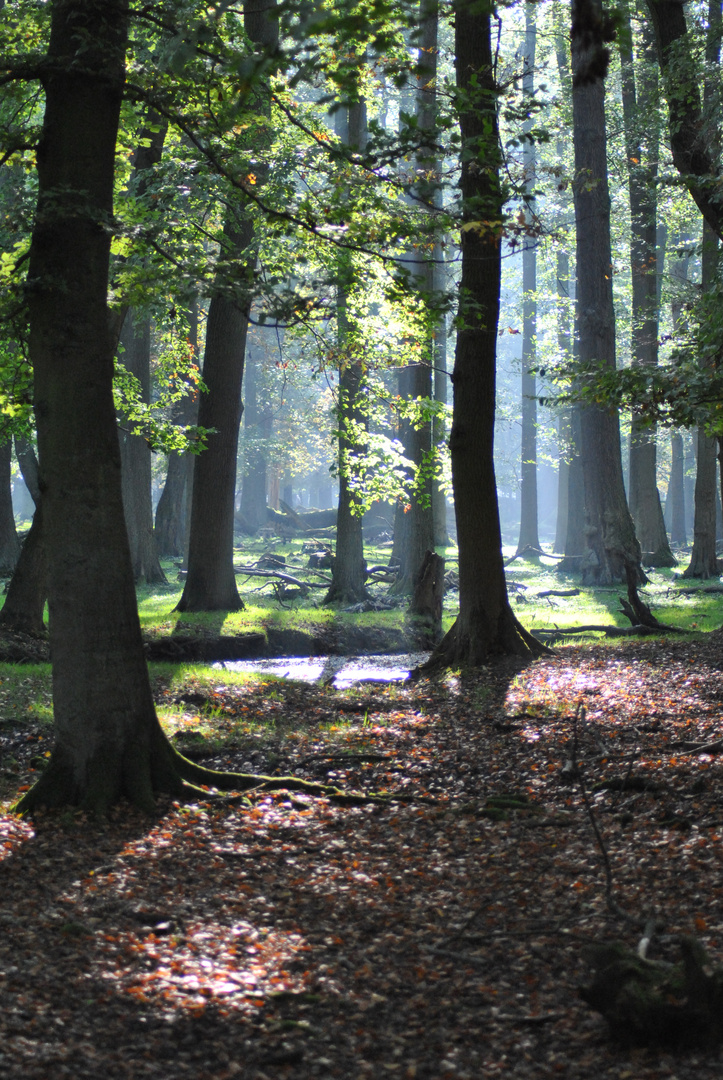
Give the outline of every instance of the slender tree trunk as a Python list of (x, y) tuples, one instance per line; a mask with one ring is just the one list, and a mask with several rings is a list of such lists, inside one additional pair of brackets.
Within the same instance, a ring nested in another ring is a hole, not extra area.
[(12, 439), (8, 439), (0, 445), (0, 575), (7, 576), (13, 573), (20, 553), (20, 543), (16, 530), (12, 502), (11, 475), (12, 453)]
[[(443, 316), (439, 321), (434, 333), (434, 398), (437, 403), (447, 405), (448, 399), (447, 348), (447, 332), (446, 321)], [(435, 547), (446, 548), (450, 542), (447, 520), (447, 497), (439, 481), (434, 477), (432, 488), (434, 543)], [(444, 254), (445, 249), (441, 243), (437, 243), (434, 248), (435, 288), (444, 291), (446, 284), (446, 268)], [(446, 436), (446, 424), (443, 417), (435, 416), (432, 427), (432, 441), (435, 448), (440, 447), (444, 444)]]
[[(537, 471), (537, 391), (535, 374), (537, 318), (537, 274), (536, 241), (535, 237), (526, 237), (523, 248), (523, 329), (522, 352), (521, 404), (520, 526), (517, 553), (521, 554), (528, 549), (539, 550)], [(522, 84), (523, 96), (531, 102), (534, 96), (534, 75), (537, 30), (535, 11), (531, 3), (525, 3), (526, 42)], [(536, 157), (534, 145), (530, 142), (533, 121), (530, 115), (523, 125), (523, 131), (528, 137), (523, 143), (523, 160), (527, 205), (526, 216), (531, 227), (534, 223), (534, 196)]]
[(17, 460), (22, 476), (33, 502), (37, 507), (41, 496), (39, 485), (39, 473), (38, 462), (32, 442), (27, 438), (20, 436), (16, 436), (14, 441)]
[[(600, 55), (597, 44), (583, 31), (588, 18), (602, 19), (600, 0), (573, 0), (572, 50), (575, 175), (574, 192), (576, 228), (577, 318), (580, 360), (584, 364), (594, 361), (615, 368), (615, 321), (612, 292), (612, 264), (610, 240), (610, 204), (607, 177), (604, 83), (600, 75)], [(645, 579), (640, 564), (640, 549), (626, 501), (623, 477), (618, 416), (609, 410), (590, 405), (582, 410), (582, 462), (585, 491), (587, 555), (582, 562), (583, 581), (592, 584), (606, 584), (626, 578), (626, 567), (633, 567), (638, 578)]]
[[(357, 603), (366, 597), (366, 566), (364, 558), (361, 504), (353, 485), (354, 453), (359, 450), (358, 431), (367, 424), (362, 407), (363, 385), (363, 367), (352, 338), (347, 308), (347, 297), (353, 271), (349, 256), (339, 258), (339, 282), (337, 286), (337, 333), (340, 355), (340, 365), (337, 410), (339, 433), (338, 444), (339, 497), (335, 555), (331, 584), (323, 603)], [(366, 137), (366, 107), (362, 99), (337, 113), (338, 133), (347, 146), (362, 148)]]
[[(187, 558), (188, 537), (190, 522), (190, 497), (194, 455), (189, 451), (182, 453), (169, 453), (166, 480), (156, 510), (154, 535), (158, 552), (162, 555)], [(192, 393), (185, 396), (178, 404), (174, 417), (174, 422), (183, 426), (193, 425), (197, 421), (198, 405), (198, 393)], [(198, 354), (198, 304), (194, 299), (189, 310), (189, 338), (195, 358)]]
[(462, 269), (455, 364), (453, 377), (454, 413), (450, 442), (459, 552), (460, 611), (456, 621), (431, 658), (430, 664), (482, 664), (495, 654), (531, 655), (543, 649), (521, 626), (511, 610), (506, 589), (493, 454), (495, 400), (496, 352), (501, 273), (502, 191), (500, 186), (496, 88), (491, 44), (490, 9), (468, 0), (459, 0), (455, 5), (456, 69), (461, 136), (461, 187), (464, 223), (461, 236)]
[(16, 456), (24, 479), (35, 505), (35, 510), (29, 531), (23, 542), (0, 615), (0, 623), (4, 628), (36, 636), (45, 636), (44, 611), (47, 595), (47, 554), (44, 529), (42, 523), (42, 505), (39, 481), (39, 467), (33, 444), (24, 437), (16, 436), (15, 441)]
[(697, 441), (693, 547), (690, 562), (682, 575), (687, 578), (697, 578), (708, 579), (719, 575), (716, 553), (716, 438), (707, 435), (703, 429), (699, 428), (696, 435)]
[(267, 525), (267, 447), (271, 438), (273, 421), (267, 402), (260, 402), (258, 393), (260, 380), (262, 351), (258, 338), (255, 334), (249, 341), (245, 370), (244, 393), (244, 426), (247, 443), (247, 464), (243, 478), (240, 507), (240, 518), (244, 526), (254, 533)]
[[(398, 578), (392, 590), (398, 594), (411, 594), (426, 554), (434, 545), (433, 501), (431, 476), (426, 472), (415, 486), (407, 506), (398, 505), (396, 509), (393, 554), (398, 561)], [(438, 0), (421, 0), (419, 13), (421, 33), (419, 62), (421, 70), (417, 80), (415, 105), (418, 130), (433, 139), (437, 122)], [(433, 369), (435, 350), (435, 334), (430, 325), (425, 344), (425, 354), (421, 363), (408, 366), (399, 373), (399, 394), (406, 400), (430, 400), (433, 396)], [(415, 424), (403, 419), (400, 430), (400, 438), (406, 455), (418, 469), (430, 463), (432, 451), (432, 423)], [(429, 205), (438, 204), (439, 186), (436, 176), (439, 165), (428, 147), (417, 153), (415, 165), (419, 180), (414, 187), (414, 194)], [(429, 305), (435, 290), (435, 244), (430, 252), (419, 246), (415, 247), (412, 262), (412, 275), (423, 304)]]
[[(145, 437), (120, 428), (120, 439), (123, 503), (135, 582), (154, 583), (168, 583), (159, 561), (153, 531), (152, 482), (151, 451)], [(125, 317), (121, 338), (124, 349), (122, 361), (127, 370), (139, 380), (142, 401), (150, 402), (150, 316), (137, 317), (132, 308)]]
[[(573, 404), (562, 421), (564, 457), (560, 462), (558, 482), (558, 520), (556, 534), (555, 550), (564, 553), (565, 557), (557, 566), (561, 573), (580, 573), (581, 562), (586, 546), (585, 537), (584, 486), (581, 455), (581, 406)], [(568, 251), (560, 248), (557, 257), (557, 293), (559, 298), (557, 330), (558, 346), (561, 356), (568, 361), (576, 359), (579, 353), (577, 340), (573, 338), (570, 322), (570, 302), (575, 297), (575, 277), (570, 275), (570, 261)], [(555, 47), (559, 79), (568, 99), (572, 100), (572, 74), (570, 69), (569, 46), (561, 30), (556, 34)], [(565, 142), (560, 138), (557, 143), (558, 160), (564, 162), (566, 154)]]
[(12, 576), (0, 615), (0, 624), (3, 628), (28, 634), (37, 637), (45, 635), (44, 610), (48, 594), (47, 552), (42, 519), (42, 502), (38, 500), (30, 529), (23, 542), (15, 569)]
[(671, 543), (683, 546), (687, 544), (685, 513), (684, 466), (684, 446), (682, 433), (674, 430), (671, 434), (671, 465), (670, 476), (666, 501), (666, 511), (669, 517), (669, 523)]
[[(694, 530), (693, 547), (690, 562), (684, 573), (685, 577), (706, 578), (718, 576), (719, 568), (716, 556), (716, 504), (717, 500), (716, 467), (717, 440), (699, 427), (697, 434)], [(707, 64), (704, 82), (704, 101), (706, 116), (718, 102), (719, 92), (711, 77), (711, 71), (715, 69), (719, 83), (721, 8), (720, 0), (709, 0), (705, 55)], [(718, 282), (719, 270), (718, 232), (710, 218), (706, 216), (705, 207), (701, 207), (704, 215), (702, 238), (701, 271), (701, 287), (704, 294), (715, 288)], [(711, 160), (717, 164), (719, 160), (719, 134), (709, 129), (702, 134)], [(671, 140), (674, 144), (681, 137), (671, 132)], [(697, 84), (691, 91), (697, 94)]]
[[(658, 168), (658, 133), (654, 123), (657, 103), (657, 76), (651, 27), (643, 23), (643, 46), (638, 87), (636, 83), (630, 19), (626, 10), (626, 27), (621, 39), (622, 92), (631, 214), (632, 350), (633, 364), (651, 366), (658, 363), (657, 201), (655, 184)], [(638, 412), (634, 411), (632, 418), (629, 467), (629, 505), (646, 565), (671, 567), (677, 563), (668, 543), (657, 484), (657, 460), (656, 429), (644, 423)], [(643, 126), (647, 145), (642, 145)]]
[[(238, 610), (243, 608), (234, 573), (233, 550), (238, 440), (242, 410), (241, 391), (251, 295), (257, 255), (252, 246), (254, 234), (252, 219), (237, 205), (229, 204), (225, 226), (223, 262), (230, 259), (245, 261), (245, 279), (236, 296), (230, 296), (227, 288), (223, 288), (224, 266), (219, 271), (218, 289), (212, 297), (208, 315), (203, 376), (208, 392), (202, 395), (199, 405), (199, 425), (215, 431), (209, 435), (206, 450), (195, 459), (187, 578), (178, 611)], [(273, 51), (278, 43), (278, 19), (272, 16), (273, 0), (259, 0), (245, 6), (245, 28), (253, 43), (262, 50)], [(247, 110), (253, 108), (262, 117), (270, 114), (268, 88), (262, 81), (256, 91), (256, 103), (247, 102)], [(258, 184), (263, 183), (265, 167), (260, 164), (256, 170)]]

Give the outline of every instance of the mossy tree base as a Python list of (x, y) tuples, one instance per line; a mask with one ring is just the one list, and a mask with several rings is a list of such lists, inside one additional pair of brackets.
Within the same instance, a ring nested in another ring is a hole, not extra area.
[(483, 665), (494, 657), (513, 656), (530, 659), (545, 654), (549, 654), (551, 650), (529, 633), (514, 616), (509, 604), (505, 604), (497, 620), (490, 620), (483, 612), (476, 618), (463, 620), (460, 615), (419, 672), (428, 673), (442, 668), (471, 667)]
[[(219, 792), (236, 792), (288, 790), (348, 805), (394, 802), (395, 796), (347, 792), (335, 786), (305, 780), (297, 777), (227, 772), (210, 769), (184, 758), (171, 744), (158, 726), (153, 736), (150, 751), (140, 755), (135, 746), (120, 761), (100, 752), (88, 761), (81, 775), (70, 753), (61, 746), (56, 746), (47, 769), (36, 783), (15, 805), (14, 812), (24, 815), (38, 810), (74, 806), (99, 817), (105, 816), (113, 805), (123, 799), (147, 814), (156, 812), (156, 795), (164, 794), (181, 799), (214, 798), (209, 788)], [(409, 796), (399, 796), (407, 802)]]
[(718, 1045), (723, 1039), (723, 969), (712, 967), (702, 945), (694, 937), (681, 940), (682, 961), (675, 965), (647, 961), (621, 944), (597, 944), (587, 947), (586, 958), (596, 970), (593, 984), (580, 990), (581, 997), (608, 1021), (611, 1037), (627, 1046), (666, 1046), (678, 1049), (703, 1049)]

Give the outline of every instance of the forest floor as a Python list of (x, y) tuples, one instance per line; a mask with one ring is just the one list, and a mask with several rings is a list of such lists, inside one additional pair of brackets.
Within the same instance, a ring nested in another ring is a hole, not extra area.
[[(557, 1077), (638, 1080), (719, 1078), (721, 1052), (625, 1049), (610, 1043), (605, 1021), (580, 1000), (578, 990), (591, 979), (583, 948), (593, 940), (622, 939), (634, 948), (639, 933), (612, 916), (606, 904), (604, 863), (577, 780), (566, 775), (575, 737), (583, 783), (607, 852), (618, 905), (641, 921), (653, 910), (666, 928), (651, 955), (676, 959), (673, 935), (695, 932), (717, 962), (723, 954), (723, 811), (720, 804), (723, 722), (723, 637), (715, 632), (704, 637), (564, 648), (523, 668), (508, 664), (411, 684), (337, 689), (271, 680), (228, 682), (222, 670), (206, 681), (155, 668), (155, 692), (170, 734), (182, 749), (213, 766), (296, 775), (359, 791), (403, 795), (397, 802), (348, 806), (291, 792), (252, 792), (243, 802), (205, 796), (192, 806), (163, 801), (152, 822), (120, 807), (104, 825), (70, 812), (21, 822), (6, 811), (0, 818), (0, 1072), (6, 1080), (153, 1078), (188, 1080), (416, 1077), (430, 1080)], [(5, 681), (0, 686), (0, 768), (16, 790), (31, 782), (47, 755), (49, 723), (13, 712)], [(27, 668), (30, 689), (45, 676)]]

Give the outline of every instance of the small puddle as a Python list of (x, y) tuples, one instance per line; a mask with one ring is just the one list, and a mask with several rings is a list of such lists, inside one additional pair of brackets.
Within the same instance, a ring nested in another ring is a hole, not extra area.
[(320, 683), (342, 689), (361, 682), (402, 682), (409, 678), (410, 671), (427, 660), (429, 652), (393, 655), (295, 657), (279, 658), (254, 661), (229, 661), (214, 664), (213, 667), (242, 672), (253, 672), (312, 683)]

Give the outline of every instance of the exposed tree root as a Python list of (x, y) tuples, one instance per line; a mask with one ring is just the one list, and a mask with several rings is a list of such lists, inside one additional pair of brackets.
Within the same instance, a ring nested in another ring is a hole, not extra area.
[(497, 626), (491, 629), (486, 621), (481, 621), (476, 631), (462, 628), (459, 616), (425, 663), (410, 673), (413, 678), (451, 667), (474, 667), (483, 665), (496, 657), (513, 656), (530, 659), (550, 652), (546, 645), (531, 635), (518, 621), (507, 606), (500, 616)]
[[(84, 783), (79, 783), (73, 772), (69, 756), (57, 745), (48, 767), (35, 784), (15, 805), (14, 811), (20, 815), (31, 814), (36, 810), (75, 806), (102, 818), (122, 796), (143, 812), (155, 813), (155, 798), (160, 792), (183, 800), (215, 797), (213, 792), (234, 792), (240, 795), (226, 802), (246, 802), (246, 794), (285, 790), (317, 798), (327, 799), (339, 805), (388, 804), (415, 801), (423, 798), (407, 793), (378, 794), (350, 791), (293, 776), (236, 773), (206, 768), (184, 757), (168, 741), (159, 726), (153, 752), (141, 758), (134, 754), (119, 769), (116, 762), (103, 761), (100, 755), (91, 765)], [(426, 802), (435, 801), (424, 796)]]
[(196, 786), (196, 793), (205, 786), (212, 787), (222, 792), (253, 792), (286, 790), (318, 798), (327, 798), (341, 805), (360, 805), (374, 803), (383, 805), (400, 801), (415, 801), (415, 796), (404, 793), (384, 795), (372, 793), (348, 792), (335, 786), (306, 780), (293, 776), (277, 776), (257, 774), (233, 773), (210, 769), (199, 765), (185, 758), (174, 749), (174, 762), (180, 777)]

